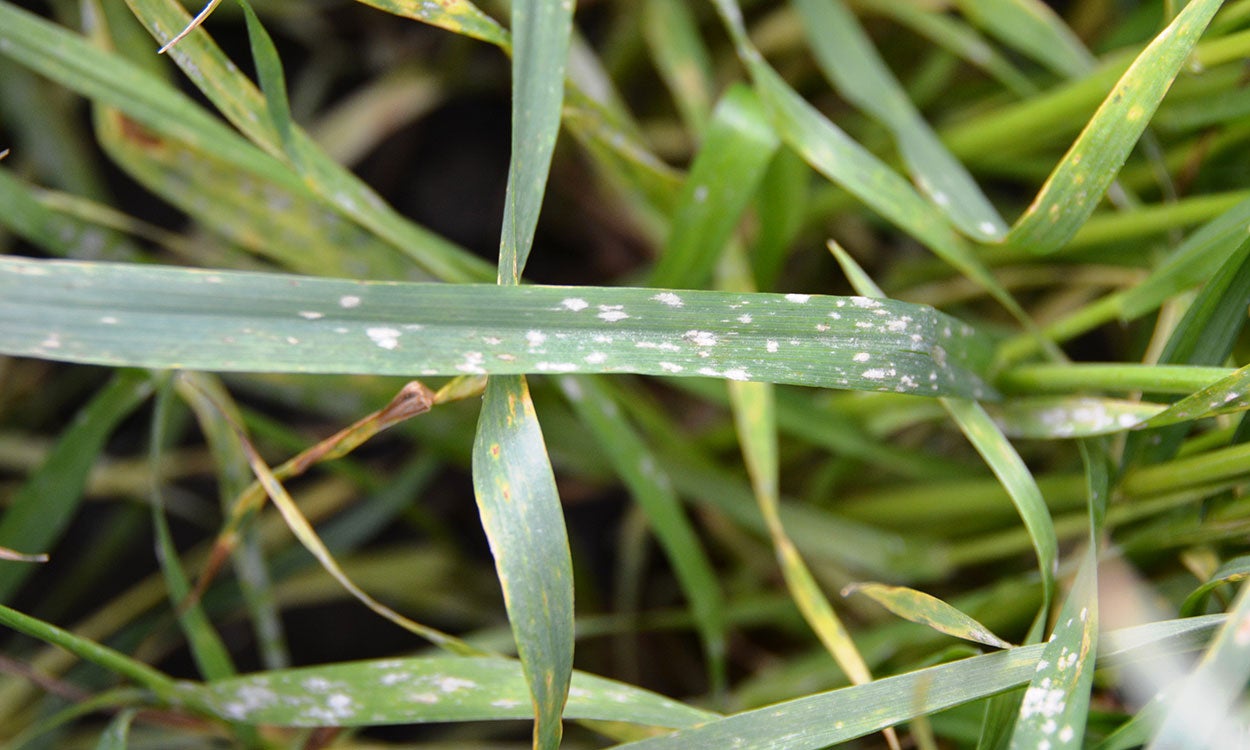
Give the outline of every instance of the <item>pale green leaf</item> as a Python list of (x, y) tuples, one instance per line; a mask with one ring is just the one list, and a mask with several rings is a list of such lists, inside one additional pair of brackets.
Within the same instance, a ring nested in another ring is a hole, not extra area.
[(891, 612), (907, 620), (925, 625), (948, 635), (998, 648), (1011, 648), (1012, 644), (1001, 639), (980, 623), (944, 601), (920, 591), (911, 588), (874, 583), (855, 583), (843, 588), (842, 595), (848, 596), (854, 593), (862, 593), (880, 604)]

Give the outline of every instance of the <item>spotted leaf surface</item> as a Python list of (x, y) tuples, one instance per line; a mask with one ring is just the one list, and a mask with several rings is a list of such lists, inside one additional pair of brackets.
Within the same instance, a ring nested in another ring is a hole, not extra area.
[(460, 285), (355, 281), (130, 265), (1, 258), (0, 263), (0, 353), (95, 364), (233, 371), (400, 374), (411, 376), (540, 373), (622, 373), (749, 380), (838, 388), (988, 398), (995, 395), (980, 375), (992, 354), (988, 338), (957, 320), (925, 306), (868, 298), (616, 288)]

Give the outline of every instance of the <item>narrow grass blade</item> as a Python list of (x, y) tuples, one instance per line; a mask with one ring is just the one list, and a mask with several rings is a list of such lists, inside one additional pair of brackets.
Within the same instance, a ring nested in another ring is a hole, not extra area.
[[(492, 377), (487, 383), (473, 448), (473, 481), (480, 517), (494, 556), (510, 624), (532, 699), (534, 747), (538, 750), (555, 750), (562, 738), (562, 714), (568, 695), (574, 648), (573, 571), (561, 503), (540, 427), (524, 376)], [(511, 6), (511, 32), (513, 36), (511, 152), (498, 263), (498, 283), (504, 288), (518, 286), (532, 246), (560, 124), (565, 74), (572, 35), (574, 0), (517, 0)]]
[(1167, 699), (1168, 709), (1147, 750), (1162, 750), (1175, 747), (1215, 749), (1233, 747), (1244, 737), (1245, 726), (1237, 719), (1235, 706), (1243, 699), (1246, 682), (1250, 677), (1250, 593), (1250, 584), (1244, 584), (1229, 613), (1228, 618), (1195, 668)]
[(324, 372), (421, 375), (630, 372), (666, 376), (699, 376), (935, 395), (995, 396), (981, 378), (992, 352), (991, 342), (973, 329), (927, 307), (886, 300), (790, 295), (659, 291), (639, 288), (523, 287), (352, 282), (277, 275), (0, 258), (0, 352), (66, 361), (219, 371)]
[(643, 34), (659, 73), (672, 95), (682, 120), (695, 136), (702, 134), (710, 114), (715, 93), (715, 82), (710, 54), (699, 33), (697, 23), (689, 4), (680, 0), (645, 0), (643, 7)]
[(699, 288), (706, 285), (742, 214), (760, 182), (779, 142), (757, 98), (746, 86), (737, 85), (730, 88), (717, 105), (683, 187), (663, 251), (650, 279), (651, 285), (660, 288)]
[(41, 199), (46, 193), (14, 176), (9, 169), (0, 169), (0, 205), (5, 205), (5, 210), (0, 212), (0, 224), (24, 239), (54, 255), (88, 260), (134, 261), (144, 256), (141, 248), (120, 232), (85, 220), (57, 209)]
[[(429, 722), (455, 722), (529, 718), (532, 713), (527, 685), (519, 661), (501, 658), (441, 656), (347, 663), (261, 673), (194, 687), (223, 719), (276, 726), (367, 726)], [(620, 721), (665, 728), (685, 728), (719, 716), (632, 686), (581, 672), (574, 672), (567, 709), (568, 718)]]
[(1050, 7), (1039, 0), (1000, 0), (993, 2), (980, 2), (976, 0), (957, 0), (956, 4), (960, 11), (975, 23), (1001, 39), (1012, 47), (1040, 62), (1059, 75), (1071, 78), (1081, 77), (1092, 69), (1096, 61), (1080, 40), (1055, 13)]
[(367, 5), (400, 16), (420, 21), (449, 31), (493, 44), (505, 50), (509, 49), (511, 41), (508, 32), (493, 19), (467, 0), (440, 0), (436, 2), (421, 0), (357, 0)]
[(227, 649), (198, 602), (187, 602), (191, 586), (173, 539), (165, 513), (164, 491), (161, 485), (159, 467), (169, 438), (168, 431), (173, 393), (172, 378), (166, 376), (157, 391), (151, 421), (149, 460), (152, 467), (151, 510), (157, 557), (172, 607), (176, 610), (178, 620), (198, 669), (204, 680), (223, 679), (236, 675), (236, 669)]
[(1094, 210), (1148, 124), (1151, 117), (1212, 17), (1221, 5), (1221, 0), (1195, 0), (1137, 57), (1047, 180), (1033, 202), (1013, 227), (1007, 238), (1009, 244), (1040, 254), (1051, 253), (1065, 246)]
[[(1043, 605), (1029, 633), (1029, 643), (1040, 639), (1054, 591), (1054, 577), (1058, 568), (1058, 542), (1051, 516), (1035, 479), (1017, 452), (980, 403), (960, 398), (941, 398), (942, 405), (985, 461), (1011, 497), (1025, 525), (1037, 555), (1043, 590)], [(884, 296), (882, 291), (845, 250), (832, 240), (827, 245), (859, 293), (877, 297)]]
[(572, 31), (573, 2), (560, 0), (518, 0), (512, 7), (513, 58), (512, 63), (512, 123), (511, 154), (499, 257), (499, 281), (504, 284), (518, 284), (531, 247), (546, 186), (551, 159), (560, 125), (565, 73)]
[[(1027, 683), (1035, 671), (1045, 646), (1037, 644), (984, 655), (781, 703), (740, 713), (660, 737), (620, 746), (632, 750), (712, 750), (731, 746), (740, 750), (814, 750), (863, 736), (903, 721), (999, 693)], [(1193, 618), (1182, 621), (1161, 622), (1108, 635), (1113, 644), (1103, 649), (1103, 654), (1114, 657), (1114, 663), (1150, 658), (1157, 650), (1182, 644), (1189, 649), (1200, 647), (1201, 638), (1222, 622), (1222, 618)]]
[(1211, 577), (1187, 596), (1179, 611), (1179, 616), (1184, 617), (1194, 616), (1201, 613), (1210, 595), (1218, 588), (1230, 583), (1237, 583), (1250, 578), (1250, 556), (1241, 556), (1225, 562)]
[(793, 245), (802, 230), (811, 195), (812, 171), (798, 154), (786, 146), (778, 149), (767, 169), (756, 193), (754, 210), (759, 225), (748, 253), (756, 288), (768, 290), (775, 289)]
[(842, 596), (858, 593), (866, 595), (893, 613), (909, 621), (919, 623), (951, 636), (1002, 649), (1013, 648), (1012, 644), (1001, 639), (980, 623), (949, 604), (937, 598), (911, 588), (874, 583), (855, 583), (843, 588)]
[(802, 156), (818, 172), (845, 189), (871, 209), (900, 228), (985, 289), (1027, 328), (1032, 329), (1032, 323), (1021, 307), (988, 272), (965, 240), (955, 232), (942, 212), (919, 195), (905, 179), (856, 142), (797, 94), (767, 63), (750, 41), (736, 0), (713, 0), (738, 50), (738, 55), (750, 72), (755, 89), (771, 115), (784, 142)]
[(1021, 750), (1051, 746), (1081, 746), (1087, 721), (1098, 640), (1098, 563), (1103, 524), (1110, 495), (1110, 469), (1104, 447), (1095, 441), (1083, 441), (1080, 445), (1086, 476), (1089, 534), (1080, 567), (1025, 694), (1011, 739), (1011, 748)]
[(130, 747), (129, 734), (131, 723), (137, 713), (137, 709), (127, 709), (118, 713), (109, 723), (96, 745), (96, 750), (126, 750)]
[(997, 49), (961, 20), (934, 9), (892, 2), (888, 0), (860, 0), (859, 5), (874, 12), (886, 15), (942, 48), (957, 56), (969, 64), (983, 69), (1019, 98), (1026, 99), (1037, 91), (1037, 86)]
[(481, 520), (492, 549), (518, 651), (531, 693), (536, 748), (558, 747), (562, 731), (560, 718), (567, 696), (573, 656), (573, 574), (566, 529), (549, 458), (524, 377), (491, 378), (487, 384), (473, 450), (473, 479)]
[[(483, 281), (490, 273), (479, 259), (400, 216), (350, 171), (335, 162), (299, 128), (293, 125), (289, 141), (290, 155), (284, 145), (264, 97), (200, 27), (167, 52), (191, 80), (236, 128), (272, 156), (288, 161), (292, 175), (297, 175), (325, 204), (374, 233), (436, 277), (448, 281)], [(190, 22), (186, 12), (175, 0), (128, 0), (127, 4), (156, 40), (164, 44)], [(111, 103), (126, 111), (125, 101)]]
[(341, 586), (375, 613), (404, 629), (436, 645), (461, 655), (482, 655), (481, 651), (452, 636), (411, 620), (379, 602), (361, 589), (348, 578), (307, 519), (239, 427), (235, 425), (235, 429), (253, 472), (291, 531), (299, 541)]
[[(1173, 331), (1158, 360), (1165, 364), (1209, 366), (1225, 363), (1245, 325), (1247, 306), (1250, 302), (1250, 240), (1246, 240), (1228, 259), (1202, 289)], [(1155, 463), (1174, 456), (1189, 428), (1181, 423), (1197, 418), (1204, 414), (1250, 408), (1250, 400), (1246, 399), (1245, 385), (1250, 381), (1250, 372), (1239, 371), (1228, 378), (1183, 400), (1150, 421), (1152, 425), (1176, 424), (1160, 431), (1131, 436), (1125, 447), (1125, 465), (1136, 462)]]
[(253, 60), (272, 126), (287, 157), (296, 166), (296, 171), (300, 171), (300, 155), (294, 140), (294, 125), (291, 114), (284, 71), (276, 48), (270, 36), (264, 28), (248, 0), (237, 0), (244, 13)]
[(1141, 425), (1167, 409), (1165, 405), (1129, 400), (1075, 396), (1052, 397), (1040, 396), (1009, 399), (986, 408), (1007, 435), (1018, 438), (1043, 439), (1090, 437), (1124, 431)]
[[(90, 469), (96, 462), (107, 440), (117, 426), (152, 393), (152, 384), (147, 373), (136, 371), (121, 371), (96, 394), (64, 431), (40, 468), (26, 479), (12, 497), (0, 518), (0, 545), (25, 553), (38, 553), (50, 548), (63, 533), (79, 508)], [(0, 564), (0, 601), (9, 600), (34, 571), (30, 565)]]
[(810, 45), (823, 73), (832, 81), (840, 94), (890, 130), (904, 162), (920, 190), (966, 234), (984, 241), (996, 241), (1006, 234), (1007, 226), (967, 171), (949, 152), (924, 120), (887, 66), (854, 16), (840, 0), (794, 0)]
[(976, 402), (964, 399), (946, 398), (942, 402), (962, 431), (984, 459), (1011, 497), (1027, 530), (1038, 559), (1038, 565), (1043, 585), (1043, 606), (1030, 633), (1031, 643), (1040, 638), (1054, 593), (1055, 578), (1058, 568), (1058, 543), (1053, 521), (1032, 473), (984, 408)]
[(714, 693), (723, 690), (726, 672), (726, 613), (720, 582), (693, 525), (687, 517), (670, 479), (623, 413), (617, 400), (594, 378), (564, 376), (560, 380), (560, 386), (582, 421), (588, 427), (645, 514), (652, 530), (664, 551), (690, 604), (694, 619), (703, 641)]

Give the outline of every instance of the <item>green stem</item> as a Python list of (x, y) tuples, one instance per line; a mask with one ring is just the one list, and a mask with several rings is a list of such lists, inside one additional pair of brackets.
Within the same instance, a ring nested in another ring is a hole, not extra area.
[(1003, 372), (996, 381), (996, 387), (1006, 394), (1018, 394), (1069, 393), (1093, 391), (1147, 391), (1155, 393), (1189, 394), (1205, 388), (1230, 375), (1233, 371), (1227, 368), (1168, 365), (1116, 364), (1050, 364), (1021, 365)]

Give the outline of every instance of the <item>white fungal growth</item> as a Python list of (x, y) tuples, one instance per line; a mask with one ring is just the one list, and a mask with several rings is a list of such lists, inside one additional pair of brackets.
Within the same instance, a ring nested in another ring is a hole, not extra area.
[(323, 313), (315, 311), (301, 311), (297, 314), (301, 317), (307, 320), (316, 320), (325, 317)]
[(747, 381), (751, 378), (749, 374), (744, 368), (732, 368), (724, 371), (723, 376), (728, 379), (739, 381)]
[(537, 370), (541, 372), (562, 373), (576, 372), (580, 367), (574, 363), (562, 363), (540, 362), (535, 365)]
[(698, 346), (713, 346), (717, 344), (717, 338), (714, 333), (708, 331), (690, 330), (682, 335), (685, 340)]
[(766, 340), (766, 350), (770, 353), (776, 353), (779, 348), (779, 343), (775, 340)]
[(988, 221), (984, 221), (978, 224), (978, 229), (983, 233), (987, 235), (993, 235), (997, 234), (997, 228), (994, 223)]
[(680, 307), (684, 306), (684, 302), (678, 294), (667, 292), (661, 292), (653, 296), (651, 299), (662, 303), (671, 307)]
[(861, 374), (865, 379), (880, 380), (895, 376), (896, 374), (896, 370), (892, 368), (871, 368), (863, 371)]
[(581, 298), (567, 298), (562, 301), (561, 305), (566, 309), (572, 311), (580, 311), (588, 307), (589, 303), (585, 300)]
[(530, 330), (525, 335), (527, 341), (530, 347), (537, 347), (542, 345), (546, 341), (547, 337), (543, 332), (536, 330)]
[(466, 352), (464, 362), (456, 366), (456, 370), (469, 374), (485, 374), (485, 370), (482, 366), (484, 362), (484, 355), (480, 352)]
[(597, 316), (606, 322), (617, 322), (621, 320), (628, 319), (630, 316), (623, 311), (623, 305), (598, 305), (600, 312)]
[(806, 304), (812, 296), (808, 294), (790, 293), (785, 295), (785, 299), (790, 302), (798, 304)]
[(347, 309), (352, 309), (358, 307), (361, 303), (361, 297), (354, 295), (344, 295), (340, 297), (339, 302), (340, 307)]
[(435, 682), (443, 693), (453, 693), (463, 689), (470, 689), (478, 687), (477, 683), (471, 680), (450, 676), (439, 677)]
[(871, 358), (870, 352), (858, 352), (852, 357), (855, 362), (863, 363), (868, 362)]
[(679, 373), (683, 371), (685, 367), (669, 362), (660, 362), (658, 363), (662, 370), (669, 373)]
[(753, 319), (751, 314), (741, 314), (737, 319), (740, 323), (745, 324), (751, 324)]
[(696, 203), (702, 203), (706, 201), (709, 192), (707, 185), (698, 185), (693, 192), (693, 198)]
[(608, 356), (605, 352), (593, 352), (584, 358), (587, 363), (592, 364), (602, 364), (607, 360)]
[(1026, 692), (1020, 711), (1021, 718), (1028, 718), (1034, 715), (1040, 715), (1047, 718), (1051, 718), (1062, 713), (1065, 707), (1065, 694), (1063, 690), (1058, 688), (1050, 688), (1050, 679), (1043, 679), (1040, 686), (1030, 687)]
[(877, 299), (868, 297), (856, 296), (851, 298), (852, 303), (856, 306), (865, 309), (873, 309), (882, 308), (882, 303)]
[(117, 318), (113, 316), (104, 316), (99, 319), (100, 324), (110, 325), (114, 325), (119, 322)]
[(390, 350), (397, 348), (399, 342), (398, 341), (401, 332), (396, 329), (387, 327), (372, 327), (366, 329), (366, 334), (378, 347)]

